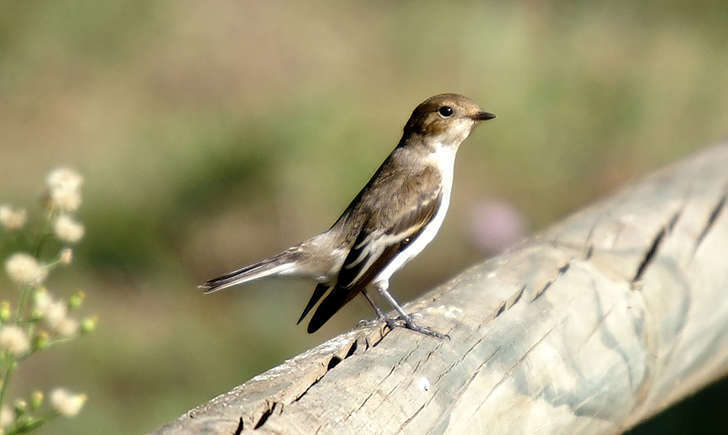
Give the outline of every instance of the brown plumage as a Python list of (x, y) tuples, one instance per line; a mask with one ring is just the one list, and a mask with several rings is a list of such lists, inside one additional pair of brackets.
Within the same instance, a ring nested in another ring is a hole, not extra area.
[[(434, 237), (442, 222), (449, 202), (455, 152), (477, 123), (494, 117), (465, 97), (455, 94), (441, 94), (426, 100), (417, 107), (406, 124), (400, 142), (330, 229), (270, 258), (206, 282), (201, 287), (212, 292), (237, 284), (268, 276), (288, 276), (314, 278), (318, 283), (298, 322), (322, 299), (307, 328), (308, 332), (314, 332), (343, 306), (371, 284), (389, 301), (400, 314), (402, 325), (391, 319), (385, 319), (390, 326), (401, 326), (430, 335), (441, 336), (437, 332), (415, 325), (387, 291), (389, 279), (393, 273), (421, 251)], [(382, 313), (371, 299), (364, 293), (378, 314)]]
[[(353, 243), (346, 243), (350, 247), (346, 258), (339, 272), (333, 289), (316, 310), (308, 326), (308, 332), (315, 332), (337, 311), (367, 286), (393, 257), (418, 237), (424, 227), (432, 218), (440, 205), (442, 189), (441, 178), (436, 169), (431, 166), (426, 166), (420, 171), (392, 177), (388, 183), (384, 177), (372, 177), (375, 182), (365, 188), (363, 198), (354, 205), (351, 215), (367, 219), (360, 225), (351, 225), (359, 230)], [(408, 168), (395, 162), (399, 156), (396, 152), (383, 164), (383, 170), (389, 173), (396, 173), (396, 168)], [(387, 240), (378, 245), (378, 240)], [(352, 232), (347, 239), (352, 240)]]

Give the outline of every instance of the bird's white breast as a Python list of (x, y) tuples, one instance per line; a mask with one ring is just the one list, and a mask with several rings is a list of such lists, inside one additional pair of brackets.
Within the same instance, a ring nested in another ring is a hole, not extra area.
[(436, 151), (429, 155), (431, 164), (435, 165), (441, 170), (442, 184), (442, 193), (440, 205), (434, 217), (425, 227), (421, 234), (403, 251), (394, 258), (377, 276), (373, 281), (382, 284), (386, 287), (391, 276), (413, 258), (419, 254), (435, 237), (443, 222), (449, 206), (454, 173), (454, 165), (456, 150), (454, 147), (436, 145)]

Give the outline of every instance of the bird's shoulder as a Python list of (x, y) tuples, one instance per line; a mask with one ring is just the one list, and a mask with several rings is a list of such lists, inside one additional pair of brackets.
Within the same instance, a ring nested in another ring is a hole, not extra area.
[(442, 174), (437, 166), (426, 160), (411, 155), (403, 150), (395, 150), (385, 162), (378, 174), (374, 176), (363, 192), (359, 206), (354, 211), (366, 216), (366, 226), (372, 229), (377, 228), (381, 229), (390, 228), (404, 216), (413, 214), (419, 209), (428, 208), (431, 202), (439, 198), (442, 187)]
[(437, 165), (405, 148), (398, 147), (388, 156), (368, 182), (356, 196), (329, 230), (330, 234), (335, 235), (338, 240), (346, 240), (345, 244), (352, 243), (362, 230), (368, 231), (390, 227), (401, 219), (402, 215), (413, 213), (419, 208), (439, 199), (442, 186), (442, 175)]

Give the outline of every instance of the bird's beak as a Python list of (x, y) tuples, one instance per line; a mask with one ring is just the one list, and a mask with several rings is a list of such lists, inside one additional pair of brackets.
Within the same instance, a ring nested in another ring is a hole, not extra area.
[(471, 115), (471, 119), (475, 121), (484, 121), (492, 119), (496, 117), (496, 115), (491, 113), (481, 111)]

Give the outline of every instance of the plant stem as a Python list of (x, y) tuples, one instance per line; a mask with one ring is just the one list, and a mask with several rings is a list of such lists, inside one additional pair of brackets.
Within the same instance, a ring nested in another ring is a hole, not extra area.
[(4, 377), (3, 376), (2, 388), (0, 391), (0, 410), (4, 402), (5, 397), (9, 382), (15, 366), (15, 362), (13, 357), (8, 354), (7, 360), (8, 364)]
[(38, 242), (35, 250), (34, 255), (36, 259), (40, 259), (41, 250), (45, 242), (51, 234), (51, 225), (55, 212), (55, 207), (51, 206), (48, 212), (47, 218), (45, 222), (42, 230), (38, 237)]
[(23, 316), (26, 302), (27, 302), (27, 297), (30, 289), (25, 285), (21, 291), (21, 296), (18, 305), (15, 318), (15, 322), (19, 324), (23, 320)]

